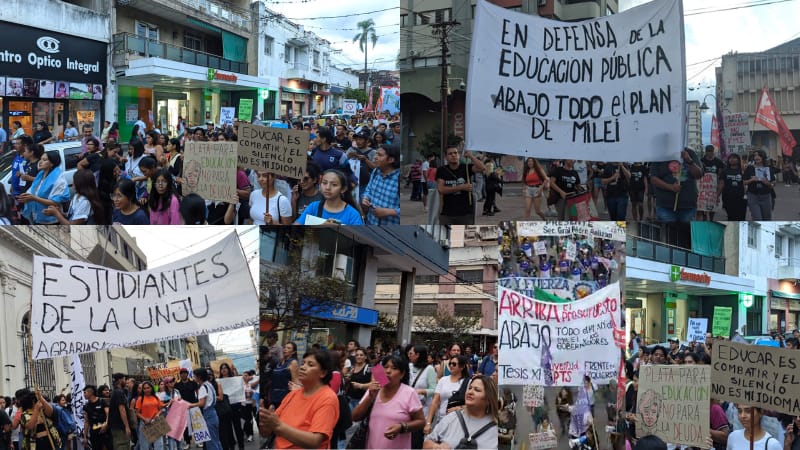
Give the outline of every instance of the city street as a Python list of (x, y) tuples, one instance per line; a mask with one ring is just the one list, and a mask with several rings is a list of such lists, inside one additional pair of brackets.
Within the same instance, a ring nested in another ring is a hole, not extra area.
[[(481, 215), (482, 202), (478, 203), (478, 212), (476, 224), (484, 225), (495, 224), (503, 221), (524, 220), (524, 199), (521, 189), (521, 185), (517, 183), (507, 183), (505, 187), (503, 197), (498, 196), (496, 202), (500, 212), (492, 216)], [(798, 220), (800, 212), (800, 195), (797, 184), (787, 187), (782, 183), (777, 183), (775, 187), (776, 191), (776, 203), (773, 212), (772, 220)], [(401, 224), (425, 224), (427, 215), (423, 210), (422, 203), (418, 201), (410, 202), (411, 187), (405, 188), (401, 183)], [(715, 210), (714, 221), (727, 221), (726, 213), (720, 204)], [(599, 200), (600, 204), (599, 212), (601, 220), (609, 220), (608, 215), (603, 206), (602, 200)], [(630, 203), (629, 202), (627, 221), (633, 220)], [(532, 210), (531, 217), (526, 220), (537, 220), (536, 214)], [(747, 219), (751, 220), (749, 213)], [(553, 216), (550, 220), (555, 220)]]

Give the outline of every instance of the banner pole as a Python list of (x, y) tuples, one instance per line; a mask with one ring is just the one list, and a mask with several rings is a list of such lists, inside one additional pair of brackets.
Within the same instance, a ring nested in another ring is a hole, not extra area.
[(755, 421), (753, 411), (754, 406), (750, 406), (751, 410), (750, 417), (750, 427), (749, 450), (754, 450), (754, 431)]
[[(31, 292), (30, 311), (28, 326), (28, 350), (29, 356), (28, 360), (29, 366), (29, 371), (31, 375), (31, 381), (38, 400), (41, 395), (38, 388), (35, 377), (35, 366), (33, 358), (32, 343), (33, 300), (33, 295)], [(48, 423), (47, 418), (42, 409), (41, 413), (41, 417), (44, 423), (51, 449), (56, 450), (56, 447), (53, 440)]]

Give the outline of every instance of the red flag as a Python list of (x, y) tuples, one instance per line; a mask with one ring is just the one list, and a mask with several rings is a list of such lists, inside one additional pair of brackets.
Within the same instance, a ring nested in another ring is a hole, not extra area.
[(720, 136), (717, 118), (716, 119), (716, 115), (712, 116), (712, 120), (711, 135), (710, 140), (711, 145), (718, 149), (720, 148)]
[(796, 146), (796, 141), (788, 127), (777, 109), (771, 96), (768, 92), (765, 85), (762, 90), (762, 94), (756, 114), (755, 123), (759, 123), (778, 134), (781, 142), (782, 153), (787, 156), (792, 156), (794, 147)]
[(364, 107), (364, 111), (369, 112), (373, 111), (372, 110), (373, 100), (373, 90), (370, 86), (369, 91), (369, 96), (367, 104), (365, 108)]

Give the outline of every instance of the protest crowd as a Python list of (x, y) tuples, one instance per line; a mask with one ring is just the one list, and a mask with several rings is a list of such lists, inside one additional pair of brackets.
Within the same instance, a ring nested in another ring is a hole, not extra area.
[[(187, 146), (193, 150), (199, 143), (234, 142), (239, 141), (240, 123), (235, 118), (233, 123), (190, 127), (179, 117), (178, 136), (168, 136), (156, 128), (150, 130), (141, 118), (137, 121), (129, 138), (120, 137), (116, 123), (107, 122), (99, 138), (90, 124), (82, 126), (82, 134), (67, 139), (80, 141), (82, 149), (76, 161), (62, 161), (62, 152), (44, 147), (42, 136), (14, 135), (12, 145), (14, 156), (11, 165), (10, 192), (0, 185), (0, 224), (116, 224), (131, 225), (154, 224), (316, 224), (325, 222), (349, 225), (363, 224), (388, 225), (400, 223), (399, 188), (400, 161), (399, 138), (399, 114), (358, 112), (347, 120), (329, 117), (306, 122), (299, 120), (271, 123), (275, 129), (257, 125), (259, 129), (280, 132), (282, 128), (291, 128), (309, 139), (307, 145), (299, 141), (304, 162), (294, 179), (264, 170), (258, 170), (236, 163), (235, 186), (231, 172), (229, 185), (220, 186), (196, 158), (190, 157), (184, 165)], [(209, 164), (234, 165), (235, 151), (230, 161), (218, 162), (229, 155), (205, 155)], [(220, 192), (213, 199), (197, 194), (210, 189)], [(277, 150), (271, 152), (267, 158), (282, 159)], [(67, 171), (72, 171), (72, 186), (68, 186)]]
[[(481, 358), (457, 343), (438, 351), (420, 343), (386, 351), (361, 347), (355, 340), (333, 346), (331, 350), (320, 349), (316, 343), (303, 355), (298, 355), (296, 343), (290, 341), (280, 346), (276, 332), (267, 332), (265, 345), (260, 349), (261, 382), (262, 392), (258, 421), (259, 432), (265, 440), (261, 448), (366, 448), (371, 449), (466, 448), (497, 449), (498, 392), (497, 387), (497, 347)], [(458, 447), (466, 441), (471, 441), (472, 447)]]

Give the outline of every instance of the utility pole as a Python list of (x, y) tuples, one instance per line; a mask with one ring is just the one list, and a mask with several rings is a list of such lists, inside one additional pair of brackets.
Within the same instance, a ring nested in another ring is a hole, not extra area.
[(460, 22), (452, 20), (450, 21), (431, 24), (433, 35), (439, 38), (441, 47), (441, 80), (440, 91), (441, 113), (441, 119), (440, 156), (442, 161), (444, 161), (447, 144), (447, 139), (449, 130), (448, 123), (448, 110), (447, 106), (448, 88), (448, 65), (447, 58), (449, 50), (448, 45), (448, 35), (453, 28), (460, 25)]

